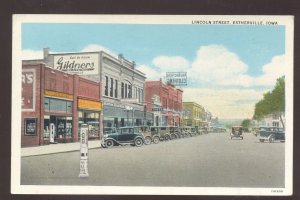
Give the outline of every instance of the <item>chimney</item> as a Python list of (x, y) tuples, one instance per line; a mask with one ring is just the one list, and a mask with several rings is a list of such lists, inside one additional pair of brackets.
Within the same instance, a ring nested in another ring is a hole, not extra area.
[(49, 48), (44, 48), (43, 50), (43, 54), (44, 60), (47, 60), (48, 58), (49, 52)]

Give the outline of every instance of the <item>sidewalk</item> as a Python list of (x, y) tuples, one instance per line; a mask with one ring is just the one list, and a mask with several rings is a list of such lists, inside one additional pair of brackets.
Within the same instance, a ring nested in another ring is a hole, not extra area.
[[(27, 147), (21, 148), (21, 157), (32, 156), (42, 155), (49, 154), (59, 153), (66, 152), (79, 151), (80, 149), (80, 143), (78, 142), (74, 142), (76, 143), (64, 143), (52, 144), (34, 147)], [(101, 148), (100, 147), (101, 140), (91, 140), (93, 141), (89, 141), (88, 144), (89, 149)]]

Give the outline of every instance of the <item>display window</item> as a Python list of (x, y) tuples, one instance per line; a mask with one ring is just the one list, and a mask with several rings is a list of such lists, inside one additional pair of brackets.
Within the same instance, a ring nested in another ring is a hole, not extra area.
[(80, 128), (82, 124), (86, 124), (88, 125), (89, 139), (95, 139), (100, 138), (99, 118), (99, 112), (88, 111), (84, 110), (80, 110), (78, 113), (79, 120), (78, 123), (79, 126), (78, 131), (78, 138), (80, 138)]

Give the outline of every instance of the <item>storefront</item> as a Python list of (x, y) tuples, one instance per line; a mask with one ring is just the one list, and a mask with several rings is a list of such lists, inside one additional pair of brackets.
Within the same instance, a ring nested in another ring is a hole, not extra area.
[(100, 139), (100, 116), (102, 108), (102, 106), (101, 102), (97, 101), (90, 100), (84, 99), (78, 99), (78, 138), (80, 138), (80, 133), (79, 135), (80, 130), (80, 126), (83, 124), (87, 124), (88, 125), (89, 135), (89, 139)]
[(100, 125), (102, 124), (101, 113), (102, 108), (100, 92), (101, 84), (97, 82), (74, 75), (69, 74), (47, 67), (42, 63), (34, 63), (23, 64), (22, 69), (22, 104), (21, 147), (36, 146), (57, 143), (77, 142), (79, 138), (78, 134), (81, 123), (88, 123), (90, 131), (89, 133), (90, 139), (100, 139)]
[(44, 103), (44, 131), (43, 135), (45, 143), (50, 143), (51, 139), (50, 133), (50, 129), (51, 125), (54, 130), (54, 143), (67, 142), (73, 142), (73, 120), (72, 116), (73, 102), (73, 95), (57, 92), (45, 90)]

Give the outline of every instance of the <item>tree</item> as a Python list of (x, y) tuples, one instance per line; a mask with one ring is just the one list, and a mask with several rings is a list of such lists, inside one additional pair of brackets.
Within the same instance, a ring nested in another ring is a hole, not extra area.
[(241, 126), (242, 126), (244, 130), (249, 130), (250, 124), (251, 124), (251, 120), (249, 119), (244, 119), (241, 124)]
[(283, 128), (285, 128), (285, 126), (283, 122), (282, 116), (285, 111), (285, 77), (283, 76), (279, 78), (278, 78), (275, 86), (273, 90), (270, 92), (265, 93), (263, 99), (258, 102), (255, 106), (255, 110), (253, 118), (259, 120), (263, 118), (265, 116), (271, 114), (275, 114), (279, 116)]

